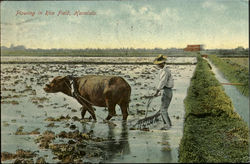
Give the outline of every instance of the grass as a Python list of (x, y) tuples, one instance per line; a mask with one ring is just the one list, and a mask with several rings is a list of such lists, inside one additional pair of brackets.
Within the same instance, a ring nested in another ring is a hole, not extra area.
[(249, 159), (249, 131), (247, 125), (233, 109), (232, 103), (229, 97), (224, 92), (220, 84), (209, 67), (207, 62), (199, 56), (198, 59), (198, 63), (194, 74), (191, 80), (190, 86), (188, 90), (188, 94), (184, 101), (186, 113), (185, 114), (184, 130), (179, 149), (179, 162), (211, 163), (212, 162), (216, 163), (225, 162), (247, 162)]
[(190, 52), (181, 52), (183, 51), (177, 52), (161, 52), (141, 51), (135, 51), (137, 50), (131, 51), (127, 51), (123, 50), (119, 51), (119, 50), (116, 51), (100, 50), (83, 51), (79, 50), (57, 50), (59, 51), (53, 50), (2, 50), (1, 52), (1, 56), (49, 56), (55, 56), (62, 57), (71, 56), (76, 57), (74, 56), (87, 57), (155, 57), (161, 54), (169, 56), (192, 56), (192, 57), (196, 56), (196, 53)]
[(248, 68), (249, 68), (249, 58), (222, 58), (222, 60), (226, 62), (232, 64), (230, 65), (235, 65), (233, 64), (241, 66)]
[(243, 66), (240, 64), (226, 60), (224, 60), (214, 55), (209, 55), (209, 58), (212, 62), (223, 74), (231, 83), (241, 83), (244, 85), (242, 86), (238, 86), (237, 84), (236, 88), (244, 95), (249, 97), (249, 72), (247, 67)]
[(202, 118), (198, 118), (194, 116), (190, 116), (185, 122), (184, 134), (183, 138), (181, 142), (179, 162), (206, 163), (219, 163), (223, 162), (228, 163), (234, 162), (236, 163), (247, 162), (249, 159), (249, 153), (248, 149), (249, 141), (248, 130), (244, 123), (241, 120), (228, 117), (214, 117), (210, 116)]

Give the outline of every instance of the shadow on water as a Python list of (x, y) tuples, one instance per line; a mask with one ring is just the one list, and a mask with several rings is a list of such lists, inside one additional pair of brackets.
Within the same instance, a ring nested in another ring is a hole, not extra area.
[(127, 124), (126, 122), (122, 122), (122, 125), (119, 139), (116, 139), (114, 131), (114, 127), (112, 125), (108, 125), (109, 129), (108, 134), (107, 151), (107, 155), (106, 160), (113, 160), (111, 159), (115, 158), (116, 154), (118, 154), (122, 156), (125, 155), (130, 154), (130, 147), (128, 138), (129, 136)]
[[(154, 133), (155, 132), (149, 133), (145, 133), (141, 136), (137, 137), (135, 144), (132, 140), (137, 136), (140, 135), (141, 131), (129, 131), (128, 126), (126, 122), (121, 122), (121, 130), (116, 134), (117, 127), (111, 126), (113, 125), (108, 125), (108, 141), (104, 144), (106, 144), (106, 149), (107, 151), (106, 158), (103, 162), (118, 162), (116, 161), (123, 162), (134, 162), (138, 161), (151, 162), (172, 162), (172, 157), (170, 145), (170, 139), (167, 131), (160, 132)], [(135, 152), (141, 152), (140, 155)], [(146, 137), (148, 141), (145, 142)]]
[[(105, 152), (105, 156), (102, 162), (109, 161), (111, 161), (118, 156), (122, 156), (127, 155), (131, 153), (130, 149), (129, 140), (129, 134), (128, 127), (126, 122), (121, 122), (119, 126), (115, 126), (111, 124), (101, 124), (94, 122), (93, 122), (90, 124), (82, 123), (82, 132), (95, 135), (95, 136), (104, 137), (108, 140), (104, 141), (103, 142), (102, 148)], [(107, 133), (103, 134), (99, 133), (100, 131), (105, 132), (107, 129)]]
[(163, 132), (162, 135), (162, 139), (161, 143), (162, 149), (162, 154), (161, 161), (170, 161), (168, 162), (172, 161), (172, 156), (169, 143), (170, 139), (167, 132)]
[(174, 161), (173, 156), (171, 141), (170, 135), (168, 131), (152, 130), (148, 132), (136, 130), (129, 130), (129, 126), (126, 122), (118, 123), (117, 121), (118, 125), (114, 126), (109, 124), (105, 124), (106, 128), (102, 127), (102, 131), (108, 130), (104, 135), (98, 133), (99, 131), (97, 125), (100, 129), (100, 125), (93, 124), (88, 131), (93, 131), (96, 125), (95, 134), (101, 136), (106, 136), (107, 141), (103, 142), (103, 149), (106, 153), (105, 152), (105, 157), (101, 162), (108, 163), (113, 163), (120, 162), (118, 163), (137, 162), (157, 162), (161, 163), (172, 162)]

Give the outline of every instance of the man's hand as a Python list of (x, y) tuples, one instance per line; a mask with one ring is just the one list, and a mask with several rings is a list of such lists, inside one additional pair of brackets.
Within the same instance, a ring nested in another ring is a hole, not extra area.
[(160, 91), (161, 90), (157, 90), (155, 94), (152, 96), (157, 97)]

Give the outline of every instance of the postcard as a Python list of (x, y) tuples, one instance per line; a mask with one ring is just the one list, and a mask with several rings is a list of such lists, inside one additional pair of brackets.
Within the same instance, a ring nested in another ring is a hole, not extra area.
[(82, 1), (1, 1), (1, 162), (8, 163), (146, 163), (219, 162), (249, 162), (249, 1), (244, 0), (84, 0)]

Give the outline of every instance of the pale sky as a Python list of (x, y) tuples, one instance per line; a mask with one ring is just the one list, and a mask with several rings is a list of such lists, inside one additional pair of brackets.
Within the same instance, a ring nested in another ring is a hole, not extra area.
[[(221, 48), (234, 48), (241, 46), (248, 49), (249, 35), (248, 0), (132, 0), (124, 0), (120, 1), (112, 0), (104, 1), (62, 1), (58, 2), (52, 1), (48, 2), (38, 1), (14, 1), (1, 1), (1, 45), (9, 47), (11, 44), (18, 45), (23, 45), (27, 48), (84, 48), (167, 48), (175, 47), (178, 48), (184, 48), (188, 44), (204, 44), (206, 49)], [(97, 15), (73, 15), (77, 10), (83, 12), (93, 11)], [(69, 11), (71, 15), (57, 15), (60, 10), (65, 11)], [(45, 16), (45, 10), (55, 12), (55, 15)], [(21, 15), (16, 13), (20, 11), (20, 13), (34, 12), (34, 15)], [(42, 14), (38, 15), (41, 10)]]

